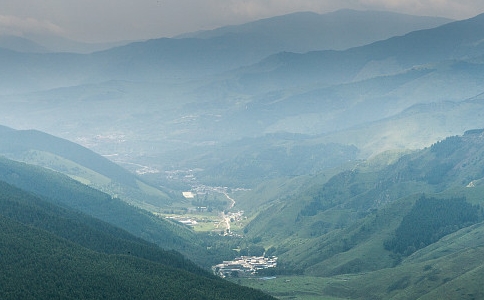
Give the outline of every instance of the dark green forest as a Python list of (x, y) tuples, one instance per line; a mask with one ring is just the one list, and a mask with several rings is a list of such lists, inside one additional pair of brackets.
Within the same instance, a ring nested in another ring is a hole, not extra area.
[(209, 251), (205, 241), (182, 225), (157, 217), (144, 210), (128, 204), (120, 199), (115, 198), (78, 182), (62, 174), (39, 167), (13, 161), (0, 157), (0, 179), (19, 188), (43, 197), (47, 202), (76, 210), (125, 230), (134, 235), (148, 241), (152, 242), (165, 249), (176, 249), (186, 256), (188, 256), (198, 264), (207, 268), (216, 263), (222, 258), (229, 259), (233, 257), (233, 253), (225, 248), (211, 247)]
[(34, 195), (18, 189), (0, 181), (0, 266), (2, 270), (0, 277), (0, 289), (3, 299), (268, 299), (272, 298), (255, 290), (238, 286), (220, 279), (201, 269), (175, 251), (165, 251), (155, 245), (135, 237), (125, 231), (78, 212), (49, 203)]
[(407, 256), (419, 249), (423, 248), (435, 242), (444, 236), (465, 227), (469, 226), (478, 222), (479, 218), (479, 206), (468, 203), (465, 198), (439, 199), (433, 197), (429, 198), (422, 196), (416, 202), (412, 209), (403, 219), (399, 227), (396, 229), (394, 238), (385, 241), (385, 248), (399, 254)]

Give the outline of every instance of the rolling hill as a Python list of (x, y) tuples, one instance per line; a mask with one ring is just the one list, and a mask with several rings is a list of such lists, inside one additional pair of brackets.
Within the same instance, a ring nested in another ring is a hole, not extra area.
[[(460, 290), (453, 290), (454, 296), (462, 290), (470, 294), (479, 295), (479, 287), (473, 283), (482, 280), (482, 261), (472, 258), (479, 256), (484, 246), (480, 237), (484, 218), (482, 206), (484, 151), (483, 130), (469, 130), (463, 135), (449, 137), (425, 149), (404, 155), (389, 166), (378, 164), (379, 158), (357, 164), (352, 168), (315, 183), (293, 195), (272, 200), (247, 227), (248, 238), (258, 237), (266, 247), (274, 246), (283, 268), (280, 272), (336, 279), (324, 291), (324, 296), (349, 297), (360, 299), (398, 297), (409, 299), (433, 295), (441, 295), (450, 286), (460, 286)], [(344, 286), (338, 278), (344, 274), (353, 274)], [(450, 271), (460, 264), (462, 268), (458, 271)], [(469, 284), (464, 283), (467, 277)]]
[(160, 189), (151, 186), (135, 175), (118, 165), (86, 148), (72, 142), (35, 130), (15, 130), (1, 125), (0, 130), (0, 153), (17, 160), (46, 167), (64, 173), (81, 182), (102, 190), (112, 195), (118, 195), (126, 201), (142, 206), (144, 202), (151, 205), (156, 204), (173, 202), (170, 196)]

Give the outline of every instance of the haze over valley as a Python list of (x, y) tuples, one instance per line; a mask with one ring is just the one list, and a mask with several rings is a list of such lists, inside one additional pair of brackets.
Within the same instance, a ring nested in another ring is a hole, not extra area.
[[(184, 33), (171, 37), (95, 43), (77, 42), (61, 36), (0, 34), (0, 206), (0, 222), (5, 229), (0, 245), (9, 255), (2, 255), (2, 269), (23, 269), (22, 276), (5, 276), (1, 285), (14, 298), (27, 294), (32, 298), (46, 298), (50, 295), (92, 298), (109, 295), (141, 298), (260, 299), (434, 299), (442, 297), (476, 299), (484, 297), (479, 283), (483, 280), (484, 81), (484, 13), (460, 20), (383, 11), (343, 9), (328, 13), (296, 12), (218, 28)], [(11, 247), (20, 247), (28, 260), (22, 265)], [(57, 269), (67, 268), (66, 277), (58, 276)], [(72, 290), (79, 275), (83, 282)], [(53, 271), (41, 266), (55, 263)], [(46, 286), (36, 274), (48, 278)], [(166, 280), (167, 288), (156, 285)], [(188, 281), (187, 295), (181, 296)], [(34, 282), (30, 290), (25, 282)], [(33, 244), (32, 236), (41, 237)]]

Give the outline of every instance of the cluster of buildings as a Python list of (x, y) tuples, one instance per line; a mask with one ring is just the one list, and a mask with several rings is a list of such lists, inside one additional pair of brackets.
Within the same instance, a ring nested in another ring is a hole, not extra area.
[(171, 216), (169, 217), (167, 217), (167, 219), (171, 219), (176, 221), (182, 224), (189, 226), (194, 226), (198, 224), (199, 223), (195, 220), (188, 218), (181, 217), (175, 216), (176, 217)]
[(277, 257), (274, 256), (268, 257), (244, 256), (240, 256), (231, 261), (225, 261), (221, 264), (216, 265), (212, 267), (214, 274), (219, 276), (223, 278), (232, 277), (243, 277), (252, 276), (258, 273), (257, 271), (269, 268), (275, 268), (277, 265)]

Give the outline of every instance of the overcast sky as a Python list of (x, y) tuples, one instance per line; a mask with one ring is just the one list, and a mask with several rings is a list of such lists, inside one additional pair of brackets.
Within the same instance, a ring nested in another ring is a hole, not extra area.
[(52, 33), (80, 41), (93, 42), (146, 39), (150, 38), (167, 37), (186, 32), (215, 28), (225, 25), (238, 24), (263, 18), (299, 11), (313, 11), (319, 13), (325, 13), (344, 8), (363, 10), (385, 10), (418, 15), (439, 16), (457, 19), (469, 18), (484, 12), (484, 0), (479, 0), (0, 0), (0, 34), (28, 35), (26, 33)]

